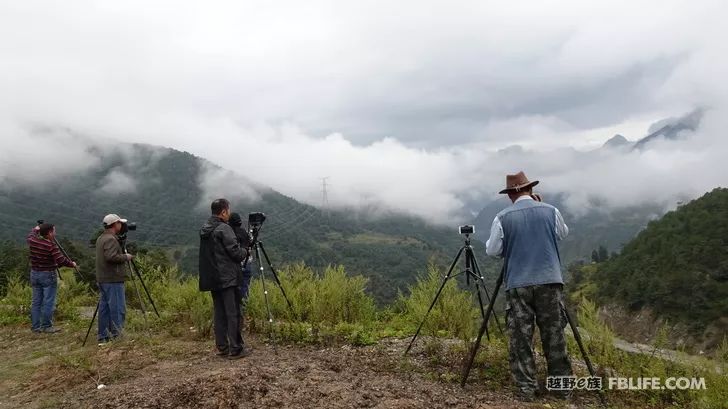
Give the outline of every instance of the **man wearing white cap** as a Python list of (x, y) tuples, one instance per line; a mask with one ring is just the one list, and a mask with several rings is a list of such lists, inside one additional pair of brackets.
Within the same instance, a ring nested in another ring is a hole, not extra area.
[(127, 278), (125, 263), (134, 257), (130, 254), (124, 253), (116, 236), (122, 229), (122, 224), (128, 222), (115, 214), (109, 214), (103, 218), (104, 231), (98, 238), (96, 242), (96, 276), (100, 294), (98, 314), (98, 334), (97, 338), (100, 343), (105, 343), (121, 335), (124, 324), (126, 309), (125, 302), (124, 283)]

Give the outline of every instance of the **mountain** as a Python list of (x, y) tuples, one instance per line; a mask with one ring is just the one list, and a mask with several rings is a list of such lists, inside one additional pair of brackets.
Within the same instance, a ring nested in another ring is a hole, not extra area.
[(447, 264), (463, 243), (456, 229), (431, 225), (417, 217), (380, 211), (375, 213), (352, 209), (325, 211), (300, 202), (185, 152), (145, 145), (121, 145), (110, 148), (88, 147), (95, 159), (87, 169), (75, 171), (51, 181), (31, 183), (3, 183), (0, 187), (0, 238), (21, 243), (40, 217), (56, 224), (60, 236), (85, 244), (101, 226), (101, 218), (108, 213), (115, 212), (138, 224), (138, 230), (129, 233), (130, 241), (147, 247), (161, 248), (189, 274), (196, 274), (199, 227), (209, 215), (209, 201), (220, 196), (231, 198), (234, 209), (245, 217), (249, 211), (264, 211), (268, 217), (260, 234), (274, 265), (303, 261), (317, 269), (332, 264), (344, 264), (349, 272), (370, 277), (369, 290), (380, 302), (391, 300), (413, 280), (431, 258), (440, 264)]
[(660, 219), (652, 222), (631, 241), (626, 245), (621, 253), (604, 263), (596, 265), (596, 269), (582, 269), (581, 274), (576, 274), (573, 288), (578, 289), (590, 288), (601, 304), (619, 303), (634, 312), (645, 308), (653, 311), (655, 315), (686, 326), (694, 333), (710, 332), (714, 343), (720, 342), (724, 336), (728, 336), (728, 189), (719, 188), (668, 213)]
[(649, 134), (635, 143), (632, 149), (643, 149), (649, 144), (658, 140), (677, 140), (687, 132), (693, 132), (698, 129), (704, 113), (704, 109), (697, 109), (681, 117), (675, 118), (670, 118), (659, 121), (649, 127)]
[(633, 144), (622, 135), (618, 134), (608, 140), (603, 144), (602, 148), (617, 149), (631, 146)]
[[(566, 204), (568, 195), (564, 192), (546, 192), (544, 200), (560, 209), (571, 229), (569, 237), (561, 243), (562, 259), (565, 264), (579, 260), (588, 260), (593, 250), (603, 245), (611, 252), (617, 252), (652, 220), (661, 216), (665, 213), (664, 204), (645, 204), (614, 209), (601, 205), (598, 198), (593, 198), (587, 209), (572, 209)], [(580, 153), (585, 160), (598, 160), (604, 150), (613, 150), (619, 153), (625, 153), (637, 149), (647, 149), (648, 145), (659, 140), (678, 140), (688, 132), (693, 132), (698, 129), (704, 113), (704, 109), (697, 109), (680, 117), (663, 119), (650, 126), (648, 135), (635, 142), (629, 140), (621, 134), (617, 134), (605, 142), (600, 148)], [(496, 214), (510, 204), (509, 200), (504, 196), (487, 203), (481, 208), (473, 222), (476, 227), (477, 237), (483, 241), (487, 240), (491, 224)], [(522, 148), (517, 145), (507, 148), (517, 151)]]

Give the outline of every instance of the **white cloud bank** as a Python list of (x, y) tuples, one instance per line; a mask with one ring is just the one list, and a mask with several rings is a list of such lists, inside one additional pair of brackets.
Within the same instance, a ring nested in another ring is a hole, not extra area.
[[(251, 179), (309, 203), (320, 204), (320, 177), (330, 176), (329, 200), (335, 205), (381, 204), (437, 220), (454, 218), (475, 201), (488, 199), (502, 186), (505, 174), (523, 169), (549, 191), (568, 191), (575, 207), (586, 202), (589, 195), (601, 195), (611, 207), (655, 200), (668, 203), (684, 195), (693, 196), (727, 183), (728, 123), (728, 56), (722, 43), (728, 35), (727, 12), (721, 1), (599, 2), (540, 2), (526, 6), (491, 2), (204, 2), (77, 2), (64, 4), (31, 0), (0, 5), (0, 181), (28, 183), (93, 165), (94, 155), (88, 153), (89, 141), (73, 143), (64, 128), (92, 137), (95, 144), (106, 138), (168, 146), (197, 154)], [(687, 140), (655, 144), (648, 151), (584, 153), (620, 131), (632, 140), (645, 135), (652, 121), (686, 112), (697, 106), (710, 106), (699, 130)], [(498, 150), (516, 143), (524, 149)]]

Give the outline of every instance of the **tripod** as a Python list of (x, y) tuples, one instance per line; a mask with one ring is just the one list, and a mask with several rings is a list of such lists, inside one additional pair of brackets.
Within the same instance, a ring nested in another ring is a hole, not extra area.
[[(127, 259), (127, 265), (130, 271), (130, 275), (137, 295), (139, 300), (145, 322), (147, 324), (147, 319), (146, 315), (147, 313), (145, 305), (134, 276), (135, 274), (139, 280), (149, 301), (152, 306), (157, 317), (161, 317), (152, 298), (146, 286), (138, 268), (133, 259)], [(101, 286), (99, 284), (99, 289), (101, 296), (94, 312), (85, 337), (82, 346), (86, 344), (92, 327), (98, 313), (101, 302), (101, 298), (105, 298), (105, 295)], [(126, 244), (126, 237), (122, 237), (118, 239), (121, 246), (123, 254), (128, 255)]]
[[(54, 236), (53, 240), (56, 245), (64, 256), (68, 259), (70, 260), (71, 259), (69, 255), (57, 239)], [(87, 278), (80, 272), (80, 271), (78, 267), (73, 267), (78, 277), (84, 280)], [(60, 272), (57, 268), (59, 279), (61, 278)], [(93, 288), (92, 291), (93, 293)]]
[[(272, 264), (263, 244), (258, 238), (260, 229), (260, 227), (252, 228), (252, 243), (251, 247), (255, 253), (255, 257), (258, 263), (266, 308), (268, 320), (269, 331), (274, 350), (277, 353), (273, 328), (273, 316), (271, 311), (265, 277), (263, 261), (260, 257), (261, 252), (262, 253), (278, 287), (280, 290), (291, 312), (294, 313), (292, 304), (287, 296), (276, 271)], [(246, 259), (243, 265), (243, 269), (247, 268), (249, 258)]]
[[(476, 340), (472, 347), (469, 357), (467, 357), (462, 376), (461, 386), (465, 388), (465, 385), (484, 334), (487, 330), (487, 325), (491, 314), (495, 316), (493, 309), (496, 298), (503, 282), (506, 269), (506, 263), (504, 263), (494, 288), (493, 297), (491, 298)], [(567, 318), (568, 323), (572, 330), (576, 342), (579, 348), (581, 354), (591, 376), (595, 378), (595, 372), (591, 362), (584, 346), (577, 326), (574, 322), (570, 313), (564, 305), (563, 309)], [(607, 404), (602, 390), (598, 390), (600, 401), (605, 408)]]
[[(495, 298), (490, 297), (473, 251), (470, 239), (469, 234), (465, 234), (465, 244), (460, 248), (429, 307), (410, 343), (404, 353), (404, 356), (408, 354), (419, 334), (427, 317), (433, 308), (441, 294), (445, 286), (449, 280), (463, 274), (466, 276), (466, 283), (469, 285), (472, 278), (474, 281), (482, 319), (486, 320), (486, 315), (484, 311), (483, 299), (481, 291), (485, 293), (485, 297), (492, 303)], [(465, 270), (453, 275), (454, 269), (463, 253), (465, 254)], [(499, 332), (503, 332), (496, 315), (495, 319)], [(486, 333), (488, 327), (484, 325)], [(487, 338), (490, 339), (488, 333)]]

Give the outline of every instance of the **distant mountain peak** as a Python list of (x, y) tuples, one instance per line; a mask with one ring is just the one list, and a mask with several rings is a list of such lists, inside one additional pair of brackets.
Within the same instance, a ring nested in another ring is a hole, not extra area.
[(703, 108), (698, 108), (683, 116), (676, 118), (667, 118), (652, 124), (649, 129), (649, 134), (635, 143), (634, 149), (643, 149), (647, 144), (659, 139), (674, 140), (678, 139), (686, 132), (693, 132), (697, 130), (699, 126), (705, 111)]
[(611, 138), (603, 144), (603, 147), (608, 148), (616, 148), (631, 144), (630, 143), (630, 142), (627, 138), (620, 134), (617, 134)]

